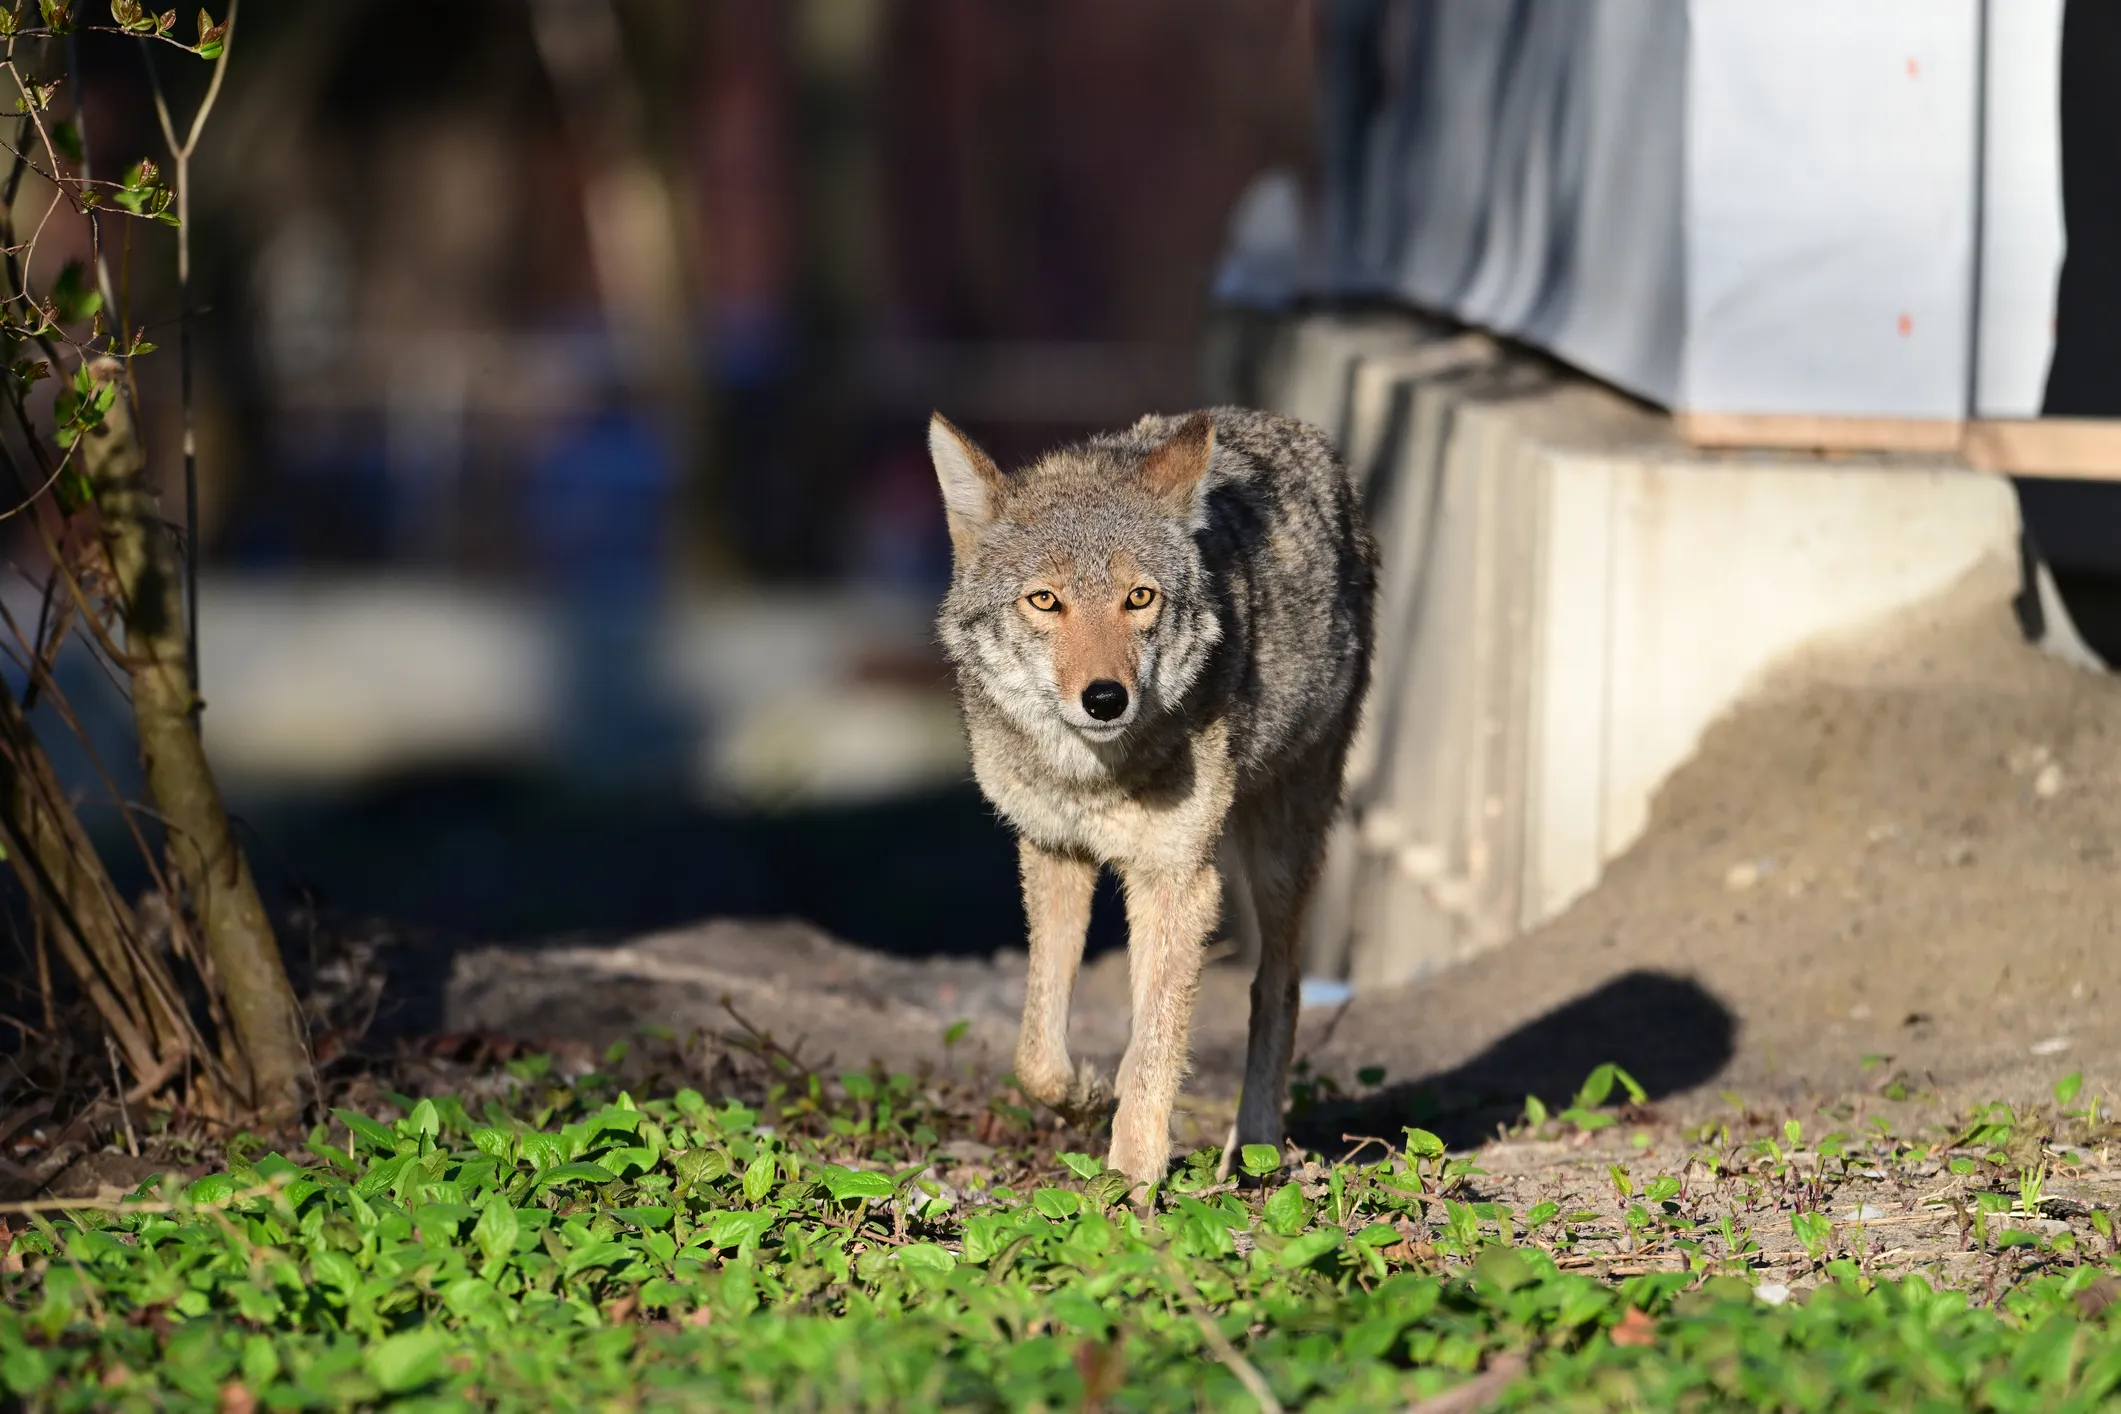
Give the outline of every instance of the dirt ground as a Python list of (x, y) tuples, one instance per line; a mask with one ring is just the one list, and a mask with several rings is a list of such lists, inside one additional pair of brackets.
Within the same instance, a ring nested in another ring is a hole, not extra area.
[(1592, 894), (1543, 930), (1395, 995), (1360, 998), (1322, 1051), (1329, 1063), (1387, 1065), (1399, 1077), (1457, 1073), (1462, 1089), (1501, 1079), (1542, 1024), (1582, 998), (1603, 998), (1604, 1015), (1551, 1037), (1566, 1050), (1587, 1038), (1622, 1046), (1627, 1055), (1559, 1055), (1560, 1082), (1600, 1059), (1636, 1060), (1653, 1092), (1709, 1103), (1724, 1089), (1767, 1102), (1874, 1089), (1894, 1071), (1936, 1093), (2023, 1101), (2072, 1070), (2109, 1092), (2121, 1084), (2121, 939), (2115, 853), (2121, 842), (2121, 684), (2025, 646), (2009, 613), (2015, 576), (1996, 566), (1924, 609), (1792, 661), (1708, 733), (1698, 753), (1661, 791), (1650, 829)]
[[(1754, 1108), (1797, 1109), (1898, 1084), (1943, 1106), (2042, 1098), (2060, 1075), (2082, 1071), (2089, 1091), (2121, 1095), (2121, 938), (2115, 869), (2121, 826), (2121, 684), (2027, 647), (2009, 614), (2016, 574), (1998, 564), (1926, 607), (1788, 662), (1720, 723), (1660, 794), (1649, 830), (1595, 891), (1551, 925), (1441, 975), (1306, 1015), (1300, 1050), (1355, 1095), (1319, 1115), (1316, 1143), (1420, 1119), (1457, 1143), (1478, 1140), (1533, 1092), (1556, 1102), (1603, 1060), (1625, 1065), (1673, 1119), (1710, 1114), (1732, 1093)], [(446, 1010), (452, 1028), (605, 1041), (647, 1021), (680, 1032), (731, 1025), (723, 994), (749, 1022), (844, 1066), (938, 1061), (945, 1028), (966, 1021), (954, 1060), (1006, 1069), (1021, 991), (1022, 959), (903, 961), (842, 946), (799, 924), (719, 923), (610, 948), (475, 952), (459, 959)], [(1228, 966), (1210, 967), (1197, 1016), (1191, 1102), (1206, 1124), (1231, 1101), (1241, 1068), (1248, 979)], [(1114, 1062), (1126, 1039), (1123, 953), (1086, 967), (1074, 1014), (1078, 1052)], [(1386, 1072), (1379, 1085), (1353, 1083), (1370, 1066)]]

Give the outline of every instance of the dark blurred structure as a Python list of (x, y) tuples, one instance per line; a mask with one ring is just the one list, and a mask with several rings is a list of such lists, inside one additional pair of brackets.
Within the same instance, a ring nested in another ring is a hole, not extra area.
[[(939, 406), (1005, 457), (1198, 399), (1199, 330), (1233, 203), (1263, 170), (1303, 170), (1313, 145), (1311, 6), (1299, 0), (245, 0), (227, 85), (194, 165), (195, 334), (199, 341), (205, 733), (269, 891), (476, 938), (624, 932), (721, 913), (807, 915), (855, 940), (898, 949), (983, 952), (1022, 941), (1009, 844), (971, 786), (927, 622), (949, 567), (923, 429)], [(81, 40), (85, 101), (100, 168), (160, 151), (134, 44), (94, 34)], [(128, 231), (126, 298), (166, 349), (177, 306), (166, 231)], [(126, 716), (85, 659), (68, 670), (92, 738), (126, 790)], [(177, 466), (175, 357), (139, 365), (151, 452), (171, 478)], [(198, 97), (203, 65), (164, 64), (180, 112)], [(62, 768), (99, 798), (102, 779), (61, 739)]]
[[(685, 551), (663, 539), (682, 507), (691, 532), (717, 531), (749, 576), (817, 579), (864, 572), (933, 583), (942, 551), (916, 432), (934, 402), (1009, 452), (1191, 398), (1197, 327), (1231, 204), (1261, 168), (1302, 163), (1311, 146), (1309, 32), (1301, 0), (1089, 0), (1063, 5), (974, 0), (460, 0), (443, 7), (356, 0), (256, 0), (204, 158), (198, 239), (207, 255), (210, 557), (234, 570), (416, 565), (513, 582), (649, 573)], [(666, 233), (623, 230), (663, 219), (627, 182), (665, 187), (681, 285), (646, 295), (684, 300), (698, 441), (682, 458), (629, 381), (627, 328), (604, 267)], [(541, 54), (532, 19), (542, 8), (575, 25), (618, 24), (620, 102), (590, 91), (582, 103), (617, 118), (577, 122)], [(113, 120), (144, 151), (145, 113)], [(113, 45), (90, 68), (134, 63)]]

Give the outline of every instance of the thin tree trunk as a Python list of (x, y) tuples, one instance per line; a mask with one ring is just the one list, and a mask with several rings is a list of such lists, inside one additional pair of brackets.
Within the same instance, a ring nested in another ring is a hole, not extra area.
[(169, 856), (195, 913), (245, 1065), (252, 1104), (269, 1113), (285, 1113), (304, 1101), (310, 1070), (302, 1018), (250, 868), (233, 834), (193, 716), (178, 551), (149, 483), (118, 360), (101, 358), (89, 366), (93, 381), (119, 390), (100, 427), (84, 435), (80, 451), (102, 515), (103, 539), (124, 609), (126, 649), (136, 727), (151, 792), (167, 831)]

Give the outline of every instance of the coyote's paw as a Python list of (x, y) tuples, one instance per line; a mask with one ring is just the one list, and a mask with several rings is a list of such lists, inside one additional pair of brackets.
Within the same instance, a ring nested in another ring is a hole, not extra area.
[(1074, 1127), (1083, 1130), (1093, 1129), (1110, 1117), (1115, 1105), (1115, 1099), (1111, 1083), (1088, 1062), (1078, 1062), (1075, 1075), (1063, 1096), (1051, 1107)]

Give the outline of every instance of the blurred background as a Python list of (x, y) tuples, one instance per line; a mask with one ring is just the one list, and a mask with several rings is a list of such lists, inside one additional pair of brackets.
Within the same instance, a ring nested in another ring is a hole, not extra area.
[[(732, 0), (248, 0), (194, 169), (202, 671), (207, 741), (273, 902), (478, 941), (617, 934), (719, 914), (803, 914), (848, 939), (908, 952), (989, 953), (1021, 938), (1011, 842), (973, 789), (930, 622), (949, 556), (923, 443), (928, 412), (941, 408), (1007, 462), (1082, 432), (1197, 403), (1202, 321), (1233, 210), (1262, 173), (1285, 191), (1314, 151), (1313, 26), (1302, 0)], [(82, 37), (83, 108), (99, 168), (162, 152), (131, 40)], [(137, 321), (173, 353), (178, 305), (168, 233), (131, 222), (121, 275)], [(120, 792), (132, 757), (123, 702), (79, 660), (70, 687)], [(177, 361), (140, 363), (148, 443), (168, 487), (178, 485)], [(182, 112), (197, 98), (207, 66), (180, 59), (164, 75)], [(94, 798), (110, 788), (56, 731), (61, 766)]]

